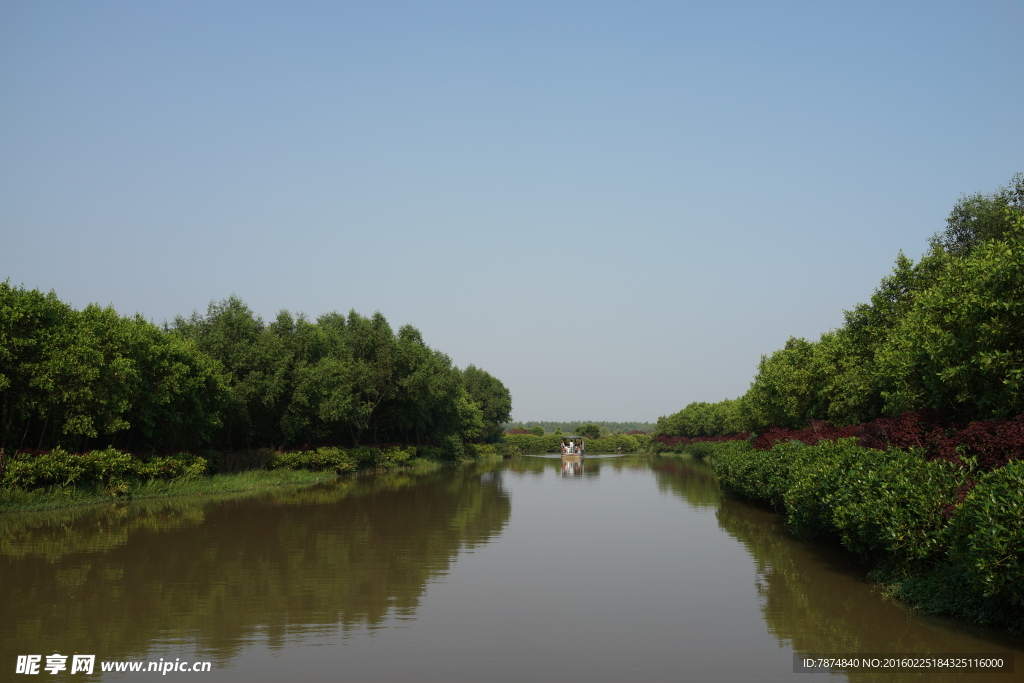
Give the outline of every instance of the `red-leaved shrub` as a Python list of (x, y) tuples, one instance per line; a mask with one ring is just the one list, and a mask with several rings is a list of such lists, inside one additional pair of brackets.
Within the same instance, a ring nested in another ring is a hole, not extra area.
[(885, 417), (861, 424), (836, 427), (824, 422), (815, 422), (801, 431), (773, 427), (762, 432), (752, 443), (753, 448), (765, 450), (779, 443), (798, 440), (807, 445), (814, 445), (823, 440), (857, 437), (860, 446), (881, 450), (892, 447), (922, 449), (929, 459), (939, 458), (961, 463), (964, 456), (975, 458), (981, 470), (989, 470), (997, 468), (1013, 460), (1024, 458), (1024, 414), (1008, 419), (971, 422), (965, 426), (960, 426), (942, 419), (935, 410), (908, 411), (892, 418)]

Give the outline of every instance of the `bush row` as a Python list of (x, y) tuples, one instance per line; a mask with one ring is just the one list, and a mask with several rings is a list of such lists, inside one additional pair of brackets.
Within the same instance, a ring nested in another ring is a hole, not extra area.
[(677, 453), (688, 452), (695, 453), (694, 444), (715, 443), (731, 441), (746, 441), (750, 435), (746, 433), (735, 433), (726, 435), (693, 437), (658, 435), (653, 437), (650, 447), (651, 451), (655, 453), (672, 452)]
[(145, 457), (110, 448), (82, 453), (69, 452), (59, 448), (46, 452), (21, 452), (5, 457), (0, 449), (0, 487), (8, 489), (33, 490), (85, 486), (93, 486), (114, 497), (129, 494), (139, 484), (155, 480), (181, 481), (195, 478), (218, 471), (239, 471), (243, 469), (279, 469), (332, 471), (340, 475), (363, 469), (389, 469), (403, 465), (416, 458), (440, 461), (469, 461), (492, 457), (509, 457), (522, 452), (510, 444), (465, 444), (454, 442), (432, 447), (360, 447), (352, 448), (324, 447), (298, 452), (275, 453), (268, 450), (244, 452), (241, 458), (248, 467), (237, 467), (232, 454), (209, 453), (210, 458), (184, 453), (169, 456)]
[(313, 450), (298, 452), (275, 454), (268, 464), (268, 469), (282, 469), (322, 471), (332, 470), (339, 475), (356, 471), (361, 463), (368, 464), (378, 461), (406, 461), (411, 457), (408, 451), (402, 451), (397, 449), (389, 450), (387, 455), (379, 449), (362, 448), (358, 449), (345, 449), (334, 447), (323, 447)]
[(815, 445), (820, 441), (856, 437), (860, 446), (877, 449), (900, 448), (914, 448), (923, 451), (926, 457), (958, 461), (964, 457), (972, 459), (983, 469), (993, 469), (1013, 460), (1024, 457), (1024, 413), (1009, 419), (971, 421), (964, 427), (945, 420), (934, 410), (907, 411), (894, 418), (882, 418), (856, 425), (839, 427), (820, 421), (800, 430), (771, 428), (758, 435), (752, 445), (758, 449), (769, 449), (780, 443), (796, 440), (808, 445)]
[(521, 453), (518, 449), (508, 444), (477, 444), (447, 443), (442, 446), (401, 447), (393, 446), (385, 448), (367, 447), (348, 448), (324, 447), (301, 452), (274, 454), (268, 464), (269, 469), (304, 469), (316, 471), (332, 470), (339, 474), (349, 473), (362, 469), (389, 469), (406, 464), (414, 458), (437, 461), (470, 461), (493, 457), (510, 457)]
[(83, 453), (70, 453), (59, 448), (45, 453), (18, 453), (6, 459), (0, 481), (3, 487), (30, 490), (45, 488), (75, 486), (81, 484), (97, 486), (113, 497), (128, 493), (134, 483), (156, 479), (171, 480), (191, 479), (207, 474), (209, 461), (201, 457), (185, 453), (169, 456), (144, 459), (111, 448)]
[(855, 437), (805, 445), (795, 439), (762, 451), (740, 445), (717, 452), (715, 468), (721, 487), (747, 498), (769, 504), (785, 514), (790, 528), (802, 538), (835, 539), (862, 558), (905, 576), (947, 576), (951, 573), (965, 576), (977, 600), (986, 600), (1003, 610), (972, 610), (976, 618), (993, 620), (995, 612), (1024, 620), (1024, 528), (1020, 523), (1024, 500), (1024, 462), (1017, 461), (979, 476), (977, 469), (943, 459), (926, 459), (920, 449), (875, 449), (859, 446)]

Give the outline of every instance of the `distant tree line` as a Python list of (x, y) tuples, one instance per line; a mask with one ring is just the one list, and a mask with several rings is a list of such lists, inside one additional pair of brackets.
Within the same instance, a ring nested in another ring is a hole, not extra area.
[[(649, 451), (652, 445), (652, 436), (638, 431), (627, 435), (616, 432), (602, 437), (587, 435), (586, 454), (611, 453), (633, 453)], [(552, 434), (538, 434), (522, 430), (506, 433), (504, 440), (505, 445), (516, 448), (523, 454), (561, 453), (562, 449), (562, 438), (557, 432)]]
[(884, 278), (868, 302), (845, 312), (845, 324), (814, 341), (791, 337), (782, 349), (762, 358), (749, 391), (738, 399), (712, 403), (692, 403), (676, 414), (659, 418), (656, 433), (668, 436), (691, 437), (762, 431), (772, 427), (800, 430), (822, 420), (838, 426), (857, 424), (910, 411), (931, 410), (954, 424), (1014, 417), (1024, 409), (1024, 174), (1016, 174), (1009, 185), (990, 193), (961, 197), (948, 217), (946, 229), (932, 237), (929, 251), (916, 263), (900, 253), (891, 276)]
[(528, 421), (526, 422), (507, 422), (501, 426), (505, 431), (516, 430), (530, 431), (536, 428), (542, 429), (544, 433), (554, 433), (560, 431), (565, 434), (578, 433), (581, 427), (585, 425), (598, 425), (602, 432), (596, 436), (611, 434), (618, 431), (622, 433), (635, 432), (651, 433), (655, 428), (655, 423), (643, 422), (578, 421), (560, 422), (546, 421)]
[(20, 450), (115, 448), (138, 451), (296, 447), (304, 444), (435, 443), (498, 440), (511, 413), (511, 396), (501, 381), (475, 366), (458, 369), (445, 354), (426, 345), (417, 329), (407, 324), (394, 331), (381, 314), (330, 313), (313, 320), (283, 310), (272, 322), (265, 322), (236, 297), (211, 303), (205, 314), (195, 313), (159, 327), (140, 316), (122, 316), (110, 307), (90, 305), (79, 311), (50, 294), (15, 286), (0, 282), (0, 446), (9, 453)]

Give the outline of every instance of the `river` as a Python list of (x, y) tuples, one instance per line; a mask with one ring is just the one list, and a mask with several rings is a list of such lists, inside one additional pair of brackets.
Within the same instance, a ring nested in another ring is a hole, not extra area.
[[(923, 615), (884, 598), (864, 578), (864, 569), (839, 548), (800, 542), (788, 536), (777, 515), (722, 496), (710, 466), (692, 460), (644, 456), (592, 457), (570, 463), (558, 457), (529, 456), (502, 463), (369, 475), (311, 488), (287, 488), (234, 497), (160, 499), (89, 508), (0, 516), (0, 568), (5, 598), (0, 604), (0, 680), (34, 680), (15, 673), (18, 656), (40, 655), (41, 680), (153, 680), (154, 673), (101, 672), (102, 662), (156, 662), (160, 667), (209, 662), (209, 672), (168, 671), (167, 680), (404, 682), (643, 681), (1024, 681), (1024, 674), (899, 670), (794, 672), (794, 656), (1013, 654), (1017, 672), (1024, 672), (1024, 639)], [(94, 674), (70, 673), (73, 654), (95, 655)], [(42, 670), (53, 653), (69, 658), (56, 676)]]

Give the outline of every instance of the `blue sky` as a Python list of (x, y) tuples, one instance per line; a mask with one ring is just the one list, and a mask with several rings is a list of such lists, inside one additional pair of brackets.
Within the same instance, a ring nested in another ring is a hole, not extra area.
[(993, 190), (1024, 169), (1023, 1), (953, 2), (373, 2), (16, 2), (0, 1), (0, 278), (56, 293), (78, 307), (96, 301), (161, 322), (235, 293), (267, 319), (283, 308), (313, 316), (333, 310), (383, 313), (395, 327), (410, 322), (459, 365), (477, 364), (503, 380), (513, 393), (515, 419), (653, 420), (693, 401), (732, 398), (746, 391), (759, 359), (793, 336), (813, 337), (842, 323), (842, 310), (868, 298), (901, 249), (916, 259), (961, 194)]

